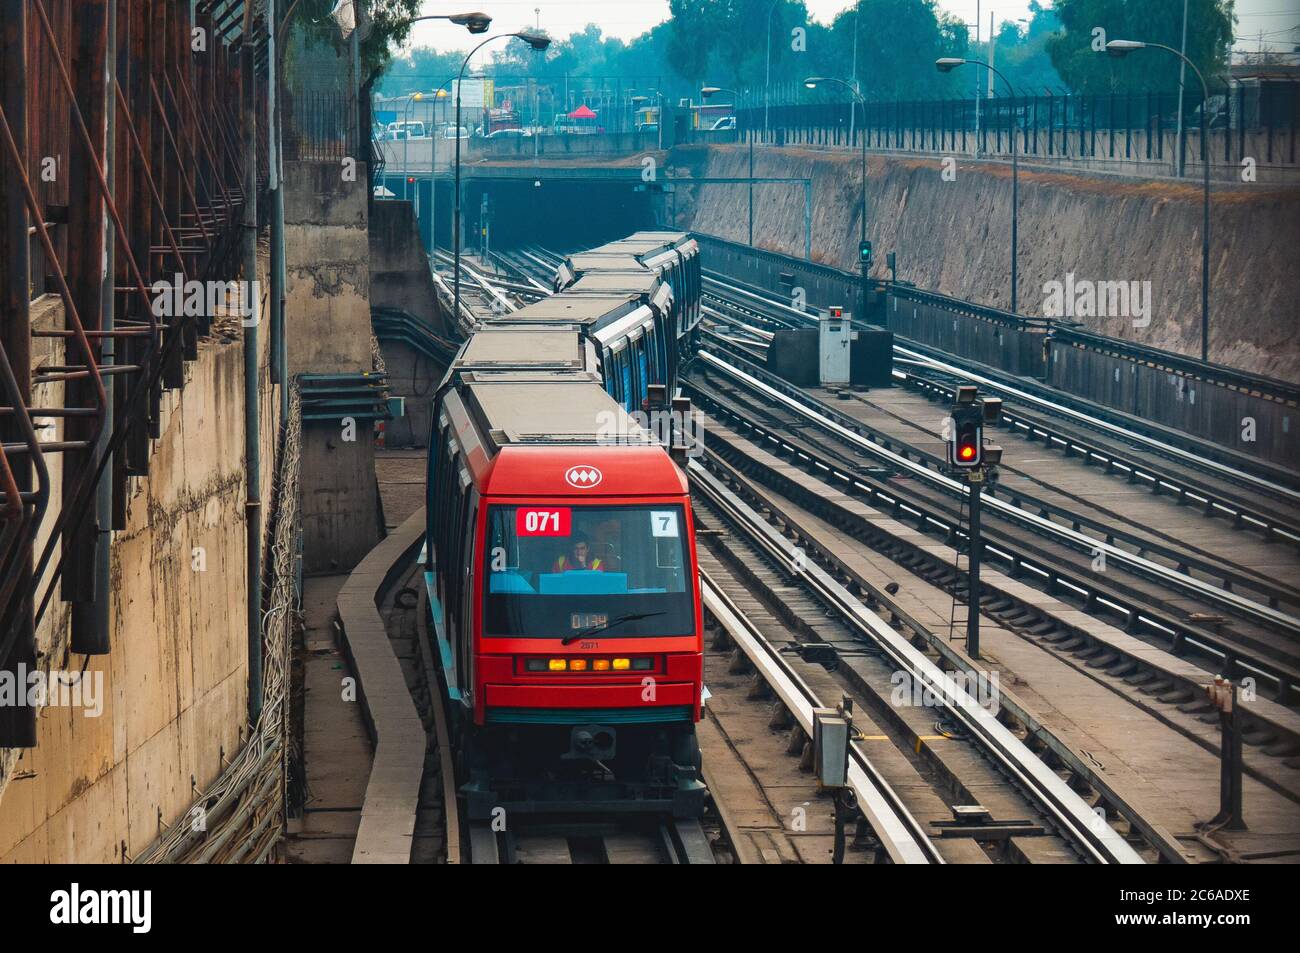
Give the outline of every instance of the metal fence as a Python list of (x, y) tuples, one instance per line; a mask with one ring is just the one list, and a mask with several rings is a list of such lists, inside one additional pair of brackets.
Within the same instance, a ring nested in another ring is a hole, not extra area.
[(291, 161), (335, 161), (350, 157), (365, 160), (369, 152), (358, 153), (358, 129), (362, 127), (357, 114), (357, 99), (346, 93), (307, 91), (286, 92), (282, 100), (283, 120), (284, 159)]
[[(1015, 96), (979, 100), (971, 99), (854, 103), (783, 103), (766, 110), (760, 105), (737, 111), (740, 132), (777, 145), (860, 146), (863, 134), (870, 149), (998, 155), (1010, 155), (1014, 134), (1018, 153), (1029, 158), (1109, 160), (1174, 164), (1177, 158), (1178, 92), (1128, 94)], [(1213, 88), (1207, 104), (1202, 104), (1202, 93), (1189, 88), (1184, 98), (1185, 159), (1188, 166), (1199, 161), (1202, 109), (1208, 126), (1207, 142), (1211, 164), (1239, 165), (1247, 158), (1262, 166), (1296, 167), (1300, 162), (1297, 128), (1300, 124), (1300, 81), (1278, 81)]]

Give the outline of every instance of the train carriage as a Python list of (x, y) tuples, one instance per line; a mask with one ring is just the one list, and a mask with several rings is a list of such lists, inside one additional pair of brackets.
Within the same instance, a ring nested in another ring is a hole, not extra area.
[(559, 324), (573, 324), (595, 348), (606, 390), (630, 413), (647, 409), (650, 385), (663, 384), (671, 391), (675, 384), (678, 360), (677, 350), (668, 343), (672, 338), (670, 319), (671, 296), (668, 287), (651, 274), (629, 276), (634, 289), (612, 293), (571, 293), (557, 294), (490, 322), (484, 326), (544, 327)]
[(603, 273), (580, 289), (558, 294), (516, 312), (484, 320), (461, 348), (435, 394), (429, 468), (425, 577), (431, 621), (455, 730), (455, 743), (469, 816), (482, 819), (498, 806), (590, 803), (592, 790), (647, 810), (694, 817), (703, 807), (695, 729), (702, 706), (702, 605), (688, 487), (681, 469), (630, 412), (643, 409), (650, 384), (674, 385), (678, 360), (670, 283), (643, 267), (627, 274)]
[(632, 273), (647, 271), (657, 276), (671, 288), (674, 303), (673, 322), (680, 356), (685, 357), (694, 351), (702, 314), (700, 303), (702, 284), (698, 243), (686, 232), (646, 231), (568, 257), (559, 266), (554, 282), (555, 291), (568, 291), (584, 278), (601, 273)]

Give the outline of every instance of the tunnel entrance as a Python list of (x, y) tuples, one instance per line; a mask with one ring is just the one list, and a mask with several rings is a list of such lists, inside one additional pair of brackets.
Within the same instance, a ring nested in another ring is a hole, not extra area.
[[(636, 181), (525, 179), (504, 180), (469, 178), (464, 184), (462, 211), (464, 246), (469, 250), (481, 246), (483, 225), (487, 223), (491, 248), (506, 248), (535, 243), (560, 248), (589, 247), (618, 239), (637, 230), (654, 227), (662, 216), (663, 197)], [(399, 177), (385, 177), (382, 183), (399, 201), (405, 197), (414, 202), (421, 238), (427, 251), (433, 249), (433, 230), (436, 220), (437, 244), (444, 249), (452, 246), (453, 184), (450, 180), (432, 181), (426, 178), (411, 182)]]

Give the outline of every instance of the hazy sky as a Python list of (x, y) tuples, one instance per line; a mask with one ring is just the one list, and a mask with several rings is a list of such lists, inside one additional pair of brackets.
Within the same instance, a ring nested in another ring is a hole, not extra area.
[[(494, 29), (513, 29), (537, 23), (539, 7), (541, 27), (553, 36), (565, 37), (584, 28), (587, 23), (596, 22), (605, 34), (629, 41), (669, 17), (669, 0), (488, 0), (425, 0), (422, 11), (429, 14), (462, 10), (480, 10), (494, 17)], [(1259, 48), (1259, 32), (1265, 32), (1265, 45), (1285, 38), (1278, 32), (1300, 24), (1300, 0), (1236, 0), (1238, 48), (1254, 50)], [(981, 37), (987, 37), (990, 8), (997, 22), (1028, 16), (1028, 0), (939, 0), (938, 7), (973, 24), (979, 4)], [(432, 46), (439, 49), (467, 48), (469, 38), (465, 31), (437, 20), (415, 25), (411, 44)], [(807, 0), (807, 6), (815, 19), (828, 23), (837, 13), (851, 6), (853, 0)]]

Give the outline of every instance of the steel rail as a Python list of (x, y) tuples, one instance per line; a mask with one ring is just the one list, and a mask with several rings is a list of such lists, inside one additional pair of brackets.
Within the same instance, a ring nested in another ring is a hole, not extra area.
[[(1022, 510), (991, 495), (984, 504), (1010, 521), (1043, 535), (1056, 538), (1078, 549), (1084, 549), (1093, 554), (1104, 553), (1106, 558), (1188, 594), (1232, 609), (1267, 626), (1275, 626), (1294, 636), (1300, 636), (1300, 619), (1189, 577), (1109, 543)], [(964, 484), (874, 443), (818, 411), (815, 399), (796, 400), (704, 349), (697, 356), (708, 365), (739, 381), (745, 386), (794, 411), (840, 439), (920, 478), (924, 481), (959, 497), (969, 492)]]
[[(1085, 413), (960, 366), (948, 363), (905, 345), (894, 344), (894, 352), (903, 357), (965, 378), (1045, 411), (1102, 431), (1118, 438), (1148, 446), (1152, 452), (1168, 456), (1195, 468), (1201, 468), (1232, 481), (1250, 485), (1257, 490), (1300, 503), (1300, 491), (1285, 487), (1267, 479), (1173, 445), (1150, 435), (1107, 421), (1094, 414)], [(815, 317), (777, 299), (758, 294), (714, 275), (705, 275), (705, 281), (744, 298), (757, 302), (759, 306), (792, 316), (804, 325), (813, 324)], [(725, 298), (713, 295), (726, 304)]]
[(817, 595), (886, 654), (898, 670), (904, 671), (935, 695), (971, 735), (980, 742), (1007, 775), (1037, 802), (1066, 837), (1074, 842), (1092, 862), (1138, 864), (1145, 862), (1120, 834), (1103, 821), (1089, 804), (948, 674), (866, 607), (830, 574), (815, 563), (800, 557), (796, 546), (727, 489), (695, 459), (687, 465), (692, 482), (714, 500), (725, 500), (724, 509), (744, 515), (740, 522), (752, 538), (777, 557)]
[(1300, 490), (1295, 490), (1185, 450), (1144, 434), (1135, 432), (1096, 417), (1050, 401), (996, 380), (948, 363), (901, 345), (895, 345), (895, 352), (925, 366), (955, 374), (1020, 401), (1104, 431), (1122, 439), (1141, 442), (1151, 447), (1153, 451), (1173, 457), (1190, 465), (1211, 470), (1228, 479), (1249, 484), (1264, 492), (1300, 503)]
[[(1293, 521), (1277, 518), (1239, 502), (1232, 495), (1214, 491), (1203, 484), (1182, 477), (1171, 478), (1153, 467), (1033, 420), (1012, 407), (1004, 405), (1000, 423), (1030, 441), (1040, 438), (1046, 446), (1062, 449), (1067, 456), (1079, 455), (1087, 466), (1096, 462), (1108, 472), (1124, 476), (1131, 482), (1146, 485), (1154, 494), (1176, 496), (1180, 502), (1198, 503), (1208, 517), (1217, 514), (1230, 518), (1238, 528), (1251, 527), (1271, 537), (1293, 544), (1300, 544), (1300, 525)], [(904, 369), (895, 368), (892, 375), (904, 384), (931, 396), (949, 400), (954, 392), (951, 386), (916, 372), (910, 368), (932, 369), (939, 373), (949, 373), (924, 362), (904, 358), (897, 362), (905, 365)], [(955, 375), (968, 380), (968, 374)]]
[[(1104, 520), (1066, 508), (1058, 503), (1049, 503), (1023, 490), (1004, 488), (1000, 483), (990, 483), (985, 489), (986, 493), (999, 495), (1018, 507), (1032, 506), (1071, 527), (1101, 534), (1110, 542), (1120, 542), (1134, 548), (1142, 555), (1152, 554), (1176, 564), (1180, 574), (1191, 577), (1193, 571), (1221, 582), (1225, 590), (1238, 589), (1251, 592), (1275, 608), (1280, 604), (1300, 605), (1300, 590), (1255, 573), (1241, 571), (1230, 565), (1215, 562), (1214, 557), (1193, 548), (1180, 549), (1154, 532), (1147, 537), (1110, 525)], [(858, 423), (859, 427), (877, 444), (890, 448), (939, 472), (943, 472), (943, 458), (911, 446), (903, 439), (884, 433), (867, 423)], [(746, 360), (753, 359), (754, 353), (745, 342), (720, 335), (716, 329), (704, 332), (726, 348), (734, 348), (743, 353)], [(951, 396), (953, 390), (935, 382), (927, 382), (930, 395)], [(904, 372), (894, 371), (896, 377)]]
[[(944, 860), (924, 829), (857, 746), (851, 746), (848, 782), (857, 804), (893, 862), (903, 864), (944, 864)], [(809, 738), (813, 737), (813, 709), (825, 707), (815, 694), (708, 575), (701, 569), (700, 574), (704, 606), (745, 654)]]
[[(1032, 556), (1000, 543), (985, 540), (985, 553), (1011, 567), (1013, 577), (1018, 569), (1037, 578), (1050, 594), (1060, 588), (1084, 600), (1084, 612), (1090, 602), (1127, 616), (1126, 631), (1134, 635), (1143, 629), (1170, 642), (1164, 650), (1179, 656), (1189, 649), (1214, 658), (1210, 672), (1266, 679), (1276, 685), (1278, 699), (1286, 703), (1300, 675), (1283, 661), (1277, 662), (1257, 654), (1242, 654), (1253, 645), (1225, 640), (1200, 629), (1192, 629), (1181, 620), (1164, 611), (1098, 590), (1082, 575), (1057, 569), (1043, 556)], [(933, 511), (911, 504), (895, 492), (863, 482), (849, 466), (822, 459), (745, 416), (749, 409), (722, 407), (723, 412), (737, 419), (741, 426), (790, 455), (830, 485), (841, 483), (855, 494), (860, 494), (898, 519), (912, 520), (922, 532), (939, 531), (955, 548), (964, 534), (953, 518), (938, 518)], [(916, 551), (923, 562), (936, 557), (923, 549)], [(1205, 683), (1199, 681), (1187, 686), (1195, 695)], [(877, 535), (873, 523), (863, 528), (872, 536)], [(884, 533), (885, 537), (900, 542), (893, 534)], [(1070, 623), (1065, 626), (1081, 633)]]

